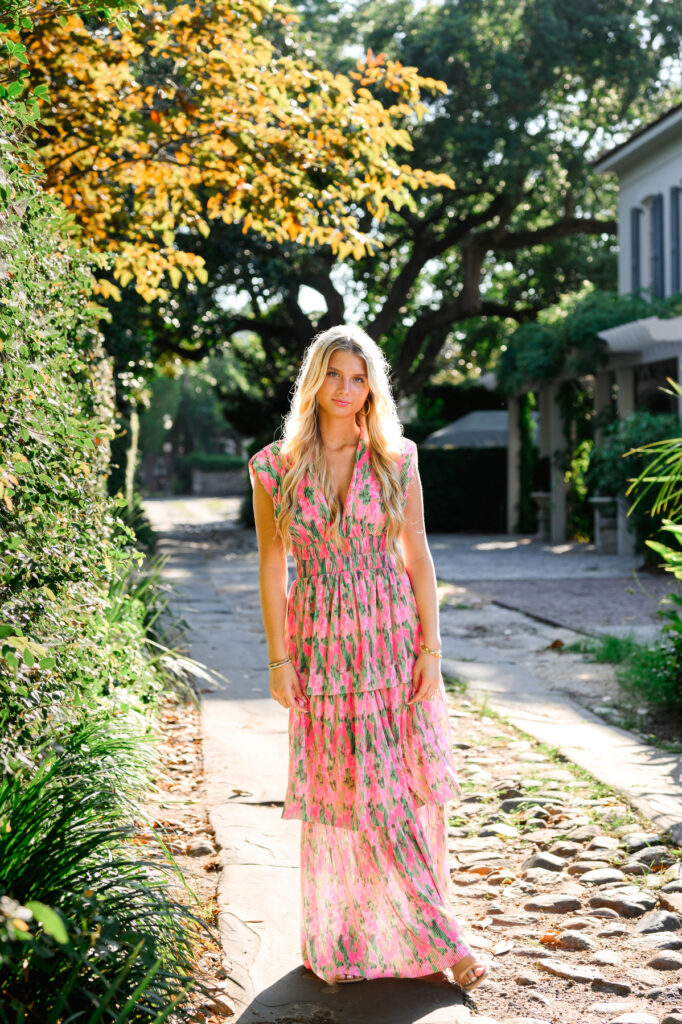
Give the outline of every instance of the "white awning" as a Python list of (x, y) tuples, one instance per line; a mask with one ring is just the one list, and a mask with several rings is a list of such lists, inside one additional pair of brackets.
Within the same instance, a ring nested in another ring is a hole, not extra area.
[[(506, 448), (508, 443), (508, 410), (478, 410), (468, 414), (429, 435), (421, 445), (426, 448)], [(533, 413), (533, 419), (537, 420), (537, 414)]]
[[(652, 316), (598, 332), (598, 336), (605, 341), (611, 351), (621, 353), (643, 352), (655, 346), (657, 347), (656, 358), (660, 359), (675, 355), (675, 346), (682, 346), (682, 317), (664, 319)], [(672, 346), (670, 353), (665, 352), (668, 345)], [(646, 353), (649, 357), (653, 353)]]

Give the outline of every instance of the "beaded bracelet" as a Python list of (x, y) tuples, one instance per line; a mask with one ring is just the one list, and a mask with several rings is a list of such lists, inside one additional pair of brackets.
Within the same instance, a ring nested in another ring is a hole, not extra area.
[(289, 657), (283, 658), (285, 659), (269, 662), (268, 663), (268, 668), (269, 670), (277, 668), (289, 663), (291, 659)]
[(442, 656), (442, 650), (433, 650), (428, 647), (420, 640), (420, 649), (425, 652), (431, 655), (440, 659)]

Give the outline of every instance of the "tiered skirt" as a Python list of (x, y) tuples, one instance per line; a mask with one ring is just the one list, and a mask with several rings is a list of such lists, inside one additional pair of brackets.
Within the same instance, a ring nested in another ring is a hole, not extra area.
[(448, 900), (446, 801), (460, 792), (453, 760), (445, 694), (442, 685), (431, 700), (408, 705), (409, 689), (403, 686), (309, 698), (309, 713), (291, 710), (289, 722), (290, 764), (284, 818), (301, 818), (301, 944), (303, 964), (329, 982), (340, 974), (367, 978), (424, 976), (444, 969), (471, 952)]

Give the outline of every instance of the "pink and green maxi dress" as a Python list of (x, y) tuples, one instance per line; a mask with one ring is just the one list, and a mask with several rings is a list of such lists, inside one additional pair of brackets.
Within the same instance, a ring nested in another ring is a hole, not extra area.
[[(330, 512), (322, 490), (310, 470), (301, 480), (291, 535), (296, 574), (287, 594), (286, 647), (309, 701), (310, 713), (289, 711), (289, 770), (283, 817), (301, 819), (301, 942), (303, 964), (328, 982), (338, 975), (365, 977), (419, 977), (442, 970), (471, 952), (448, 902), (445, 802), (459, 793), (443, 685), (431, 700), (407, 705), (421, 634), (415, 599), (407, 572), (400, 572), (386, 545), (386, 518), (366, 441), (360, 440), (343, 512), (339, 545), (329, 541)], [(257, 476), (279, 510), (281, 481), (286, 469), (277, 441), (254, 454), (248, 465), (252, 484)], [(404, 498), (417, 466), (416, 445), (405, 438), (399, 468)]]

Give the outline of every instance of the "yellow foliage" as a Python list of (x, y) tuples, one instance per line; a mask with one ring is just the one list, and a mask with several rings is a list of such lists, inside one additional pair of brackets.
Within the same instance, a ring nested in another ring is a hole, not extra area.
[[(113, 275), (123, 287), (134, 280), (137, 291), (149, 302), (178, 284), (182, 275), (204, 280), (203, 259), (174, 248), (176, 230), (196, 230), (206, 237), (211, 219), (242, 225), (275, 240), (328, 245), (341, 257), (358, 258), (381, 243), (360, 233), (358, 217), (366, 205), (380, 221), (394, 208), (411, 202), (411, 193), (422, 186), (453, 187), (450, 177), (396, 163), (391, 151), (412, 149), (406, 122), (423, 113), (422, 91), (445, 91), (445, 85), (372, 51), (348, 77), (314, 67), (306, 57), (280, 56), (258, 28), (265, 17), (286, 26), (295, 15), (286, 5), (270, 0), (220, 0), (174, 4), (169, 0), (147, 0), (123, 32), (111, 25), (94, 33), (73, 15), (60, 28), (49, 16), (50, 0), (39, 0), (32, 30), (24, 34), (34, 84), (47, 84), (51, 103), (39, 125), (38, 147), (45, 164), (48, 188), (59, 194), (90, 238), (112, 254)], [(118, 297), (118, 287), (102, 279), (98, 291), (105, 297)], [(379, 102), (371, 89), (389, 91), (396, 99), (389, 107)]]

